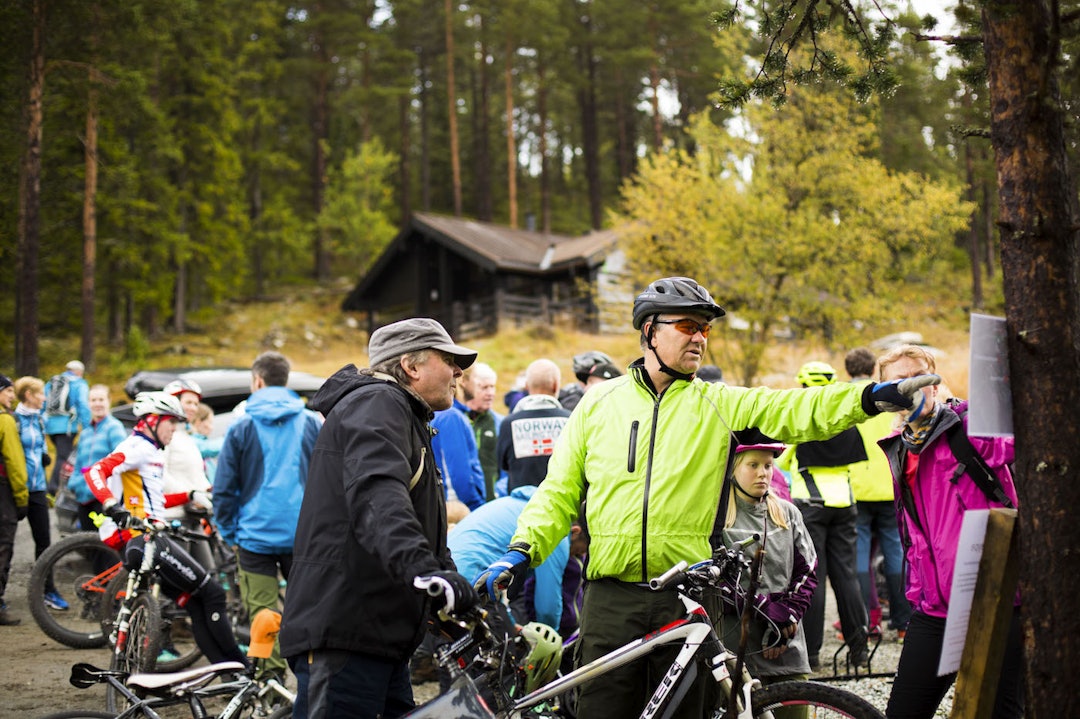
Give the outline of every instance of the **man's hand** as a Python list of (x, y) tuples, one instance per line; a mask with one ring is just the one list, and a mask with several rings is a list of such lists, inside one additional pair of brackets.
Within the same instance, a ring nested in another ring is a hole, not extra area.
[(458, 572), (450, 570), (436, 571), (424, 576), (417, 576), (413, 583), (415, 588), (425, 591), (434, 598), (436, 606), (440, 608), (447, 613), (463, 613), (479, 605), (479, 597), (471, 584)]
[(913, 409), (912, 416), (916, 417), (922, 412), (922, 406), (925, 402), (925, 396), (921, 391), (923, 387), (940, 384), (941, 380), (940, 376), (935, 374), (926, 374), (904, 379), (867, 385), (862, 397), (862, 405), (867, 414), (874, 415), (883, 412), (896, 412)]
[(478, 575), (472, 585), (479, 591), (484, 591), (494, 600), (498, 600), (514, 580), (516, 576), (524, 575), (529, 565), (529, 556), (518, 549), (511, 549), (499, 559)]
[(116, 524), (117, 528), (122, 530), (130, 527), (133, 522), (133, 516), (118, 502), (104, 508), (104, 513)]

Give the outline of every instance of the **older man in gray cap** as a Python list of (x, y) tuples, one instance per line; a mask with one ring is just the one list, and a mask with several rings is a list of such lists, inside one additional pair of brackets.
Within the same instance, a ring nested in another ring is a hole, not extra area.
[[(470, 582), (457, 573), (446, 546), (447, 525), (444, 494), (431, 451), (429, 422), (434, 411), (450, 408), (461, 371), (473, 363), (478, 353), (456, 344), (435, 319), (413, 318), (388, 325), (371, 333), (368, 349), (370, 368), (361, 370), (350, 364), (331, 376), (308, 405), (327, 417), (312, 454), (296, 535), (293, 560), (279, 641), (299, 682), (294, 718), (402, 716), (414, 706), (407, 662), (420, 641), (433, 608), (467, 608), (478, 600)], [(434, 584), (443, 594), (433, 600), (424, 590)]]

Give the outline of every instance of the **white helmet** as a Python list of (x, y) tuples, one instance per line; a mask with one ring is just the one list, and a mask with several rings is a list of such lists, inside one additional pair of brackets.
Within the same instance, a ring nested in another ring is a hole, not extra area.
[(185, 392), (190, 392), (195, 394), (201, 399), (202, 395), (202, 391), (198, 383), (192, 380), (184, 378), (178, 378), (166, 384), (162, 391), (173, 396), (178, 397)]
[(177, 398), (162, 391), (152, 391), (150, 392), (140, 392), (135, 398), (132, 409), (133, 413), (136, 417), (142, 417), (148, 415), (156, 415), (186, 421), (186, 416)]

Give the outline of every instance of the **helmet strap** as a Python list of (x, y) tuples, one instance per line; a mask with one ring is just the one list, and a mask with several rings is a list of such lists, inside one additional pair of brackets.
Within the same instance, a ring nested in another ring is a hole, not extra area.
[(660, 370), (664, 373), (676, 379), (688, 381), (692, 380), (696, 373), (682, 373), (678, 372), (666, 364), (662, 359), (653, 343), (653, 338), (656, 324), (655, 320), (660, 315), (656, 314), (649, 320), (650, 324), (648, 332), (646, 336), (647, 349), (651, 350), (659, 365)]

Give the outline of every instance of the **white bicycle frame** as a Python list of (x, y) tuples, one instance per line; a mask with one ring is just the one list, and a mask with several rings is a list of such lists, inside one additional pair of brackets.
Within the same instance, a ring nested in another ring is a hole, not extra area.
[[(652, 719), (657, 716), (668, 695), (676, 686), (703, 642), (713, 630), (702, 604), (680, 593), (681, 599), (689, 615), (701, 617), (700, 621), (693, 620), (688, 616), (626, 644), (521, 698), (512, 706), (511, 716), (520, 716), (521, 711), (625, 665), (650, 653), (661, 647), (679, 642), (683, 644), (666, 675), (660, 682), (638, 719)], [(726, 662), (736, 656), (725, 649), (718, 656), (708, 658), (712, 674), (718, 684), (731, 676)], [(744, 682), (742, 688), (742, 708), (738, 719), (753, 719), (751, 703), (751, 683)]]

